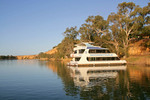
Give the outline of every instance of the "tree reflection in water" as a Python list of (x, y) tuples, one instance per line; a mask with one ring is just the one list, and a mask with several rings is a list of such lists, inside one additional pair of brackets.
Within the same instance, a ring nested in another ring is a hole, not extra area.
[(57, 61), (58, 62), (47, 62), (45, 63), (47, 67), (55, 73), (57, 73), (57, 74), (61, 79), (64, 86), (64, 90), (66, 93), (66, 95), (75, 97), (76, 99), (78, 97), (79, 93), (79, 87), (75, 86), (74, 83), (73, 79), (70, 75), (70, 69), (65, 66), (67, 64), (65, 64), (61, 62)]
[(146, 67), (129, 66), (126, 68), (122, 66), (119, 68), (120, 67), (115, 68), (111, 67), (112, 69), (94, 69), (86, 70), (89, 68), (82, 67), (84, 68), (80, 67), (76, 68), (77, 67), (67, 67), (66, 64), (59, 62), (46, 62), (46, 66), (60, 77), (64, 86), (64, 90), (66, 94), (66, 95), (74, 97), (76, 99), (82, 99), (89, 100), (93, 99), (115, 100), (146, 100), (150, 99), (150, 68)]

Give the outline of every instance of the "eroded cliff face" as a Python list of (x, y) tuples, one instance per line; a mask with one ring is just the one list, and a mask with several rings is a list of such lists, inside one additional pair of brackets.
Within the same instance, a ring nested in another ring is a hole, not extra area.
[(140, 41), (133, 43), (129, 45), (129, 50), (128, 51), (129, 55), (133, 56), (132, 55), (134, 56), (135, 55), (149, 55), (150, 53), (150, 48), (146, 47), (143, 46), (144, 40), (140, 40)]
[(57, 48), (58, 47), (54, 48), (44, 53), (49, 54), (53, 54), (57, 52)]
[(140, 46), (130, 46), (129, 49), (128, 53), (129, 51), (129, 55), (145, 55), (149, 53), (150, 49), (149, 48), (145, 48)]
[[(17, 59), (36, 59), (38, 55), (20, 55), (22, 56), (17, 56)], [(49, 54), (53, 54), (57, 52), (57, 48), (55, 48), (50, 50), (46, 52), (43, 53)], [(44, 58), (44, 60), (45, 60), (45, 59)]]

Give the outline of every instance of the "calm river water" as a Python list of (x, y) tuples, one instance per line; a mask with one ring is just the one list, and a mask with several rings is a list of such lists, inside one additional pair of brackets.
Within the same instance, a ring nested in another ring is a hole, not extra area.
[(68, 67), (64, 64), (60, 62), (53, 62), (33, 60), (1, 60), (0, 63), (0, 100), (77, 100), (81, 99), (86, 100), (150, 100), (150, 67), (138, 66), (121, 66), (117, 68), (113, 67), (107, 67), (108, 69), (104, 67), (100, 68), (87, 68), (83, 67), (77, 68)]

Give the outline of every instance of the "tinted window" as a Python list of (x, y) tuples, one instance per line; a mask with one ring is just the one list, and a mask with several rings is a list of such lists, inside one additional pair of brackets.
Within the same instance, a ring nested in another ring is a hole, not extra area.
[(74, 59), (76, 60), (74, 61), (79, 61), (80, 59), (80, 57), (78, 57)]
[(75, 55), (77, 52), (77, 50), (75, 50), (74, 53)]
[(89, 50), (89, 53), (110, 53), (109, 50)]
[(80, 48), (79, 53), (84, 53), (85, 49), (81, 49)]
[(105, 53), (110, 53), (110, 51), (109, 50), (105, 50)]
[(89, 53), (96, 53), (96, 50), (89, 50)]
[(104, 61), (115, 60), (119, 60), (119, 58), (117, 57), (87, 57), (87, 60), (90, 61)]

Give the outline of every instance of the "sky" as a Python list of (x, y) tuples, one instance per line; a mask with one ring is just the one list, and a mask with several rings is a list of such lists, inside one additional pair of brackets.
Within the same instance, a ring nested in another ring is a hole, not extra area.
[(119, 3), (126, 2), (133, 2), (141, 7), (147, 6), (149, 0), (0, 0), (0, 55), (32, 55), (47, 51), (51, 49), (62, 41), (64, 37), (63, 34), (65, 31), (67, 27), (72, 27), (77, 26), (78, 29), (85, 21), (88, 17), (93, 15), (94, 16), (99, 15), (106, 19), (111, 12), (117, 12), (117, 6)]

